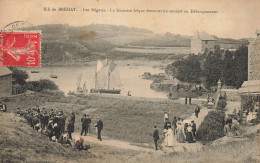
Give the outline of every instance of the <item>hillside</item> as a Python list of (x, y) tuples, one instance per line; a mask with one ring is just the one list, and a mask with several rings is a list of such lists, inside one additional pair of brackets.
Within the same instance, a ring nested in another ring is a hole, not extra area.
[(176, 35), (175, 35), (171, 33), (167, 32), (167, 33), (159, 35), (156, 35), (151, 38), (137, 41), (132, 43), (130, 43), (130, 45), (139, 46), (147, 46), (164, 47), (190, 47), (190, 38), (192, 38), (188, 36)]
[(94, 60), (100, 57), (99, 53), (104, 53), (116, 47), (116, 46), (151, 37), (153, 34), (153, 32), (145, 29), (136, 28), (132, 28), (124, 26), (109, 25), (99, 24), (93, 24), (86, 26), (81, 26), (76, 27), (63, 24), (48, 24), (44, 25), (34, 26), (26, 29), (35, 30), (42, 30), (42, 60), (46, 63), (62, 61), (69, 61), (77, 59)]
[(81, 161), (85, 158), (90, 158), (95, 156), (89, 152), (83, 151), (79, 152), (71, 148), (66, 148), (60, 144), (49, 141), (46, 136), (36, 132), (36, 131), (29, 127), (23, 118), (18, 117), (11, 113), (5, 113), (1, 112), (0, 115), (0, 150), (0, 157), (1, 162), (36, 162), (40, 161), (49, 162), (64, 162), (68, 161), (72, 159), (75, 161)]
[[(92, 24), (85, 26), (71, 26), (64, 24), (48, 24), (44, 25), (34, 26), (26, 29), (35, 30), (42, 30), (42, 57), (43, 63), (67, 62), (83, 60), (82, 61), (96, 60), (102, 58), (109, 58), (108, 52), (114, 53), (114, 50), (118, 48), (133, 47), (136, 49), (138, 47), (147, 49), (160, 47), (164, 48), (181, 47), (190, 47), (190, 42), (191, 36), (176, 35), (168, 32), (163, 34), (155, 34), (151, 31), (146, 29), (112, 25), (100, 24)], [(223, 39), (215, 36), (217, 45), (218, 43), (224, 48), (236, 48), (246, 41), (246, 39), (236, 40), (227, 38)], [(143, 57), (148, 59), (153, 58), (159, 58), (161, 61), (160, 57), (154, 57), (159, 54), (150, 53), (154, 56), (150, 56), (137, 52), (131, 52), (131, 55), (125, 55), (125, 52), (117, 52), (115, 53), (120, 53), (119, 57), (112, 55), (114, 59), (120, 59), (122, 55), (128, 59), (133, 58), (132, 54), (138, 57)], [(173, 51), (171, 53), (167, 52), (167, 53), (162, 50), (161, 53), (166, 54), (179, 54)]]

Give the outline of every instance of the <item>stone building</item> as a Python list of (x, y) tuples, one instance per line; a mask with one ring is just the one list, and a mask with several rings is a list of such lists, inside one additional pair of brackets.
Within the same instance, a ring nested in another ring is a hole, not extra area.
[[(248, 46), (248, 81), (244, 81), (244, 82), (239, 90), (241, 95), (241, 108), (243, 113), (245, 109), (249, 109), (247, 108), (243, 108), (245, 103), (247, 103), (251, 98), (251, 102), (252, 104), (252, 99), (254, 104), (259, 106), (260, 102), (260, 30), (256, 30), (256, 37)], [(253, 109), (252, 107), (251, 110)]]
[(12, 94), (12, 72), (9, 68), (5, 67), (0, 67), (0, 97), (2, 97), (11, 96)]
[(194, 35), (191, 40), (191, 48), (190, 52), (197, 55), (197, 54), (202, 53), (206, 50), (214, 50), (215, 42), (216, 41), (214, 37), (203, 31), (201, 32), (196, 31), (194, 34)]

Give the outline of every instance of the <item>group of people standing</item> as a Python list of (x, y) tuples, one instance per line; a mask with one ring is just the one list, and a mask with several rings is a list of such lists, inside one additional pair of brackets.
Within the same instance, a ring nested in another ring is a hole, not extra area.
[[(176, 140), (180, 143), (184, 143), (186, 142), (191, 143), (196, 142), (196, 125), (194, 121), (195, 120), (187, 121), (189, 120), (184, 120), (179, 117), (174, 117), (173, 121), (172, 122), (169, 120), (169, 116), (167, 112), (165, 112), (164, 119), (164, 133), (163, 131), (165, 141), (167, 147), (173, 147), (174, 145), (174, 135), (178, 136)], [(153, 138), (155, 146), (155, 149), (158, 150), (159, 133), (157, 129), (157, 126), (154, 126)]]
[(70, 144), (70, 140), (72, 140), (72, 134), (74, 131), (75, 118), (75, 114), (72, 112), (68, 120), (68, 124), (66, 129), (65, 130), (66, 117), (63, 112), (64, 111), (55, 111), (51, 108), (48, 114), (48, 112), (45, 108), (39, 109), (41, 108), (30, 108), (25, 111), (24, 111), (19, 108), (17, 108), (16, 114), (19, 116), (24, 117), (32, 128), (48, 136), (50, 140), (63, 143), (66, 143)]
[[(29, 108), (24, 111), (17, 107), (16, 114), (17, 115), (25, 118), (30, 126), (34, 129), (48, 136), (49, 140), (56, 142), (58, 142), (62, 144), (72, 146), (71, 142), (72, 140), (72, 134), (74, 131), (75, 126), (74, 128), (76, 118), (74, 113), (72, 111), (68, 119), (68, 121), (67, 128), (65, 128), (66, 119), (67, 119), (63, 112), (64, 111), (59, 111), (51, 109), (48, 111), (44, 108), (41, 109), (38, 107), (34, 108)], [(87, 116), (85, 113), (81, 119), (82, 128), (81, 132), (81, 136), (82, 136), (84, 132), (84, 136), (91, 131), (91, 119), (88, 114)], [(99, 120), (95, 126), (96, 127), (97, 127), (98, 134), (98, 138), (101, 142), (101, 131), (103, 128), (103, 123), (99, 118)], [(80, 150), (84, 149), (83, 145), (84, 139), (80, 136), (79, 140), (75, 140), (75, 147)]]
[[(188, 104), (188, 97), (186, 95), (185, 100), (185, 104)], [(189, 104), (191, 105), (192, 98), (190, 96), (189, 99)]]

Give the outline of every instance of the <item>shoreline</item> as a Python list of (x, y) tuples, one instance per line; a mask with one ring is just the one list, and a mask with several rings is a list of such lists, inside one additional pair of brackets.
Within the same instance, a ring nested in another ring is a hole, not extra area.
[[(162, 65), (166, 67), (167, 65), (168, 64), (172, 62), (172, 60), (156, 60), (140, 59), (130, 59), (126, 60), (113, 60), (114, 62), (120, 66), (149, 66), (153, 67), (154, 66), (162, 66)], [(68, 63), (59, 62), (51, 64), (52, 63), (42, 63), (41, 67), (27, 67), (25, 68), (31, 69), (35, 69), (47, 67), (71, 67), (88, 66), (96, 66), (97, 61), (88, 61), (84, 62), (80, 62), (68, 64)], [(103, 59), (102, 59), (100, 60), (105, 60)], [(129, 64), (131, 65), (128, 65)]]

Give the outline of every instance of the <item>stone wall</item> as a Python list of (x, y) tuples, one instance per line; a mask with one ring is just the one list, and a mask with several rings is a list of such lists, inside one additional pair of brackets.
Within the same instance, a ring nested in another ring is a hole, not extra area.
[(240, 101), (241, 99), (239, 92), (237, 89), (221, 89), (221, 94), (223, 97), (226, 92), (226, 100), (229, 101)]
[(201, 48), (202, 52), (204, 52), (207, 47), (208, 50), (213, 49), (214, 49), (215, 41), (211, 40), (206, 40), (208, 41), (203, 41), (201, 42), (202, 46), (202, 50)]
[(199, 53), (201, 53), (202, 48), (201, 45), (201, 41), (199, 37), (198, 36), (194, 36), (193, 38), (192, 36), (191, 42), (191, 46), (190, 53), (192, 53), (196, 55)]
[(257, 38), (248, 45), (248, 80), (260, 80), (260, 36), (257, 37)]

